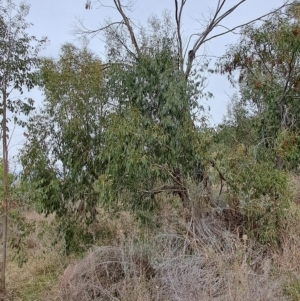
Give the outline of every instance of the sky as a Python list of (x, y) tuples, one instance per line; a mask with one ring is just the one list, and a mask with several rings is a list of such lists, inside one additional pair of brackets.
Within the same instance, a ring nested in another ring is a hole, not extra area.
[[(36, 35), (39, 38), (46, 36), (50, 41), (46, 49), (41, 52), (42, 56), (57, 57), (61, 47), (64, 43), (69, 42), (80, 45), (80, 39), (74, 35), (74, 30), (80, 19), (88, 29), (94, 29), (100, 26), (104, 22), (105, 18), (110, 17), (114, 20), (120, 20), (120, 18), (113, 9), (103, 7), (99, 7), (99, 1), (92, 1), (92, 7), (89, 11), (85, 9), (86, 0), (26, 0), (25, 2), (31, 6), (29, 15), (27, 20), (34, 24), (29, 30), (30, 34)], [(204, 104), (210, 107), (211, 123), (213, 125), (221, 122), (223, 117), (226, 113), (228, 101), (235, 91), (230, 85), (226, 77), (218, 75), (214, 75), (208, 78), (207, 87), (207, 91), (214, 93), (214, 97)], [(281, 5), (284, 0), (246, 0), (237, 10), (226, 18), (222, 24), (224, 26), (231, 27), (247, 22), (264, 14)], [(218, 0), (212, 0), (208, 1), (200, 0), (187, 0), (183, 16), (182, 33), (187, 37), (191, 34), (201, 31), (202, 26), (199, 20), (207, 19), (211, 14), (212, 10), (216, 7)], [(132, 20), (137, 23), (144, 23), (148, 17), (154, 14), (160, 17), (164, 10), (169, 10), (172, 14), (174, 11), (174, 0), (135, 0), (133, 10), (129, 15)], [(205, 51), (206, 54), (213, 56), (221, 56), (225, 51), (227, 45), (238, 42), (238, 34), (227, 34), (208, 43), (201, 51)], [(15, 156), (25, 138), (23, 129), (16, 128), (10, 146), (10, 157)], [(89, 48), (99, 56), (104, 58), (103, 43), (100, 38), (96, 37), (89, 42)], [(34, 90), (29, 96), (35, 99), (37, 104), (42, 104), (43, 97), (38, 90)], [(227, 0), (224, 10), (236, 4), (239, 0)], [(102, 3), (111, 4), (113, 0), (103, 0)], [(15, 4), (21, 1), (14, 0)]]

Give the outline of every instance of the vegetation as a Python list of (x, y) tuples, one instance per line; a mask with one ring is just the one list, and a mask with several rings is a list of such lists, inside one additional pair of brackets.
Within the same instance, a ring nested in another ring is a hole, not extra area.
[(9, 192), (8, 141), (9, 133), (8, 126), (9, 118), (8, 113), (13, 114), (14, 122), (24, 126), (24, 123), (17, 117), (20, 113), (27, 115), (33, 108), (33, 102), (31, 98), (27, 101), (15, 100), (10, 99), (11, 92), (17, 90), (22, 93), (24, 88), (32, 89), (37, 82), (34, 69), (37, 67), (38, 61), (37, 54), (46, 40), (39, 40), (33, 36), (29, 36), (25, 30), (30, 26), (26, 21), (26, 17), (30, 8), (22, 3), (18, 7), (9, 0), (6, 1), (1, 1), (0, 28), (1, 41), (0, 48), (1, 57), (0, 68), (0, 74), (1, 104), (2, 122), (1, 129), (3, 165), (2, 190), (2, 255), (1, 278), (1, 293), (5, 291), (6, 255), (7, 229), (8, 201), (10, 197)]
[[(3, 246), (2, 289), (5, 294), (6, 223), (9, 215), (9, 286), (3, 300), (203, 300), (298, 300), (300, 295), (299, 261), (300, 255), (297, 247), (299, 234), (299, 116), (297, 103), (299, 90), (299, 3), (289, 2), (264, 16), (220, 33), (214, 31), (243, 1), (238, 2), (228, 10), (223, 10), (226, 0), (217, 2), (217, 7), (203, 31), (192, 35), (192, 48), (184, 49), (182, 22), (186, 0), (174, 1), (175, 21), (167, 12), (160, 18), (152, 16), (145, 26), (136, 27), (130, 20), (130, 6), (114, 0), (113, 5), (121, 18), (121, 22), (106, 21), (99, 29), (90, 31), (81, 26), (78, 32), (86, 36), (97, 33), (104, 38), (107, 57), (99, 58), (87, 48), (67, 43), (62, 46), (58, 58), (40, 58), (36, 56), (44, 42), (26, 35), (28, 6), (21, 4), (14, 23), (2, 17), (2, 32), (5, 38), (6, 28), (20, 28), (13, 43), (0, 45), (0, 51), (14, 54), (8, 65), (3, 65), (2, 111), (3, 172)], [(206, 89), (207, 74), (216, 72), (226, 75), (237, 90), (222, 123), (212, 129), (201, 101), (212, 96)], [(22, 170), (19, 178), (8, 180), (7, 125), (7, 109), (15, 118), (15, 122), (26, 128), (26, 140), (19, 154)], [(240, 28), (240, 39), (236, 45), (231, 45), (214, 66), (207, 58), (199, 59), (197, 55), (205, 42)], [(44, 99), (39, 109), (34, 109), (32, 100), (13, 102), (9, 100), (9, 89), (31, 88), (36, 85), (42, 90)], [(28, 115), (26, 123), (16, 118), (19, 113)], [(10, 1), (7, 8), (14, 11), (15, 7)], [(85, 8), (93, 8), (88, 0)]]
[(222, 72), (229, 74), (230, 79), (234, 80), (233, 75), (235, 70), (239, 70), (239, 82), (241, 94), (240, 104), (247, 112), (251, 108), (252, 114), (251, 118), (256, 127), (257, 141), (261, 141), (261, 147), (269, 149), (269, 155), (273, 156), (277, 169), (297, 167), (299, 158), (298, 153), (299, 120), (298, 111), (298, 95), (297, 89), (299, 77), (299, 38), (298, 34), (299, 26), (299, 7), (292, 7), (283, 14), (276, 13), (258, 28), (252, 25), (244, 28), (239, 44), (230, 48), (222, 61)]

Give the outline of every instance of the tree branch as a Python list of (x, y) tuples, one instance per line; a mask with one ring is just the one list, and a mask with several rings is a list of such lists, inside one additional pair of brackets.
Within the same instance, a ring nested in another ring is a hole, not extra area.
[(123, 24), (124, 26), (124, 22), (122, 21), (117, 22), (113, 22), (107, 25), (102, 27), (95, 30), (91, 30), (85, 27), (81, 21), (79, 21), (80, 25), (83, 29), (84, 30), (80, 30), (80, 33), (84, 34), (93, 35), (91, 34), (96, 34), (100, 32), (110, 28), (111, 27), (115, 25), (121, 25)]
[(181, 0), (181, 3), (179, 8), (178, 5), (178, 0), (174, 0), (175, 2), (175, 16), (177, 33), (178, 45), (179, 67), (182, 72), (183, 72), (183, 60), (184, 62), (183, 53), (183, 49), (181, 31), (181, 20), (183, 9), (184, 6), (187, 0)]
[(218, 26), (220, 26), (220, 22), (223, 20), (235, 10), (243, 3), (247, 0), (240, 1), (235, 5), (233, 6), (224, 13), (219, 16), (220, 12), (226, 1), (227, 0), (219, 1), (216, 10), (211, 20), (204, 31), (200, 34), (198, 39), (195, 42), (193, 47), (190, 51), (193, 55), (189, 55), (187, 66), (185, 73), (186, 78), (188, 78), (191, 71), (193, 61), (196, 55), (196, 53), (203, 44), (211, 40), (231, 32), (235, 30), (245, 26), (261, 20), (264, 18), (281, 10), (285, 7), (289, 5), (289, 1), (286, 0), (285, 3), (278, 8), (270, 12), (252, 20), (239, 25), (225, 31), (221, 33), (208, 37), (211, 32)]
[(123, 10), (123, 7), (120, 1), (121, 0), (113, 0), (118, 11), (121, 15), (123, 19), (124, 23), (126, 26), (129, 32), (131, 39), (131, 41), (137, 53), (138, 57), (139, 57), (141, 53), (135, 37), (135, 35), (131, 25), (130, 22), (129, 18), (127, 17)]
[(141, 190), (140, 192), (144, 194), (156, 195), (157, 194), (165, 192), (173, 193), (184, 192), (184, 190), (180, 189), (176, 186), (168, 185), (162, 185), (161, 187), (155, 188), (151, 190)]
[(271, 12), (257, 18), (250, 21), (237, 26), (227, 30), (228, 31), (223, 32), (219, 34), (217, 34), (204, 40), (202, 44), (215, 38), (226, 34), (231, 32), (235, 31), (235, 30), (245, 26), (249, 25), (258, 21), (263, 21), (264, 18), (275, 13), (275, 12), (279, 11), (288, 5), (286, 4), (281, 5), (278, 9), (271, 11)]

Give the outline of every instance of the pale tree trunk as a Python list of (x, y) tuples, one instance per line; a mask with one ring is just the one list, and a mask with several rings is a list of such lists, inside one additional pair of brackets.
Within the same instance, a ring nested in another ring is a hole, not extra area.
[(6, 91), (2, 91), (3, 103), (3, 109), (2, 132), (3, 154), (3, 176), (2, 183), (3, 187), (2, 210), (2, 255), (1, 278), (1, 292), (3, 296), (0, 296), (2, 300), (5, 298), (6, 287), (5, 283), (6, 277), (6, 258), (7, 236), (7, 226), (8, 204), (8, 159), (7, 136), (7, 127), (6, 104), (7, 98)]

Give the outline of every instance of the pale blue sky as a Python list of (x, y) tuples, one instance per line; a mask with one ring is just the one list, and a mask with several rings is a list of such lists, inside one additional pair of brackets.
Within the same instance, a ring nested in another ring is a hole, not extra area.
[[(103, 22), (104, 18), (109, 16), (113, 19), (120, 20), (120, 17), (112, 10), (101, 8), (97, 9), (98, 6), (97, 1), (92, 1), (92, 10), (86, 10), (85, 7), (86, 0), (27, 0), (26, 3), (30, 4), (31, 8), (28, 20), (33, 23), (30, 32), (38, 37), (47, 36), (51, 42), (42, 54), (46, 56), (56, 57), (58, 55), (61, 45), (67, 42), (79, 43), (78, 39), (72, 34), (72, 30), (77, 22), (77, 19), (81, 19), (88, 28), (93, 29)], [(226, 78), (219, 75), (214, 75), (209, 78), (207, 90), (214, 94), (214, 98), (210, 100), (208, 104), (211, 108), (212, 124), (219, 123), (226, 112), (227, 103), (230, 97), (234, 92)], [(246, 0), (234, 13), (225, 19), (222, 25), (230, 27), (246, 22), (268, 12), (272, 9), (282, 5), (283, 0)], [(203, 1), (199, 0), (187, 0), (184, 14), (182, 30), (187, 37), (201, 28), (198, 20), (204, 17), (208, 18), (213, 8), (216, 7), (218, 0)], [(174, 12), (174, 0), (134, 0), (135, 8), (130, 16), (135, 22), (139, 21), (144, 22), (152, 13), (160, 16), (164, 8)], [(206, 53), (218, 56), (223, 54), (228, 44), (234, 43), (238, 39), (238, 35), (230, 34), (218, 38), (207, 44)], [(14, 156), (25, 138), (23, 134), (24, 129), (16, 129), (11, 144), (10, 155)], [(103, 57), (103, 44), (99, 39), (95, 38), (90, 43), (89, 48), (101, 57)], [(42, 102), (42, 95), (35, 90), (30, 96), (34, 98), (38, 104)], [(231, 7), (239, 1), (236, 0), (228, 0), (224, 9)], [(113, 2), (111, 0), (102, 0), (103, 3)], [(16, 3), (20, 2), (15, 0)]]

